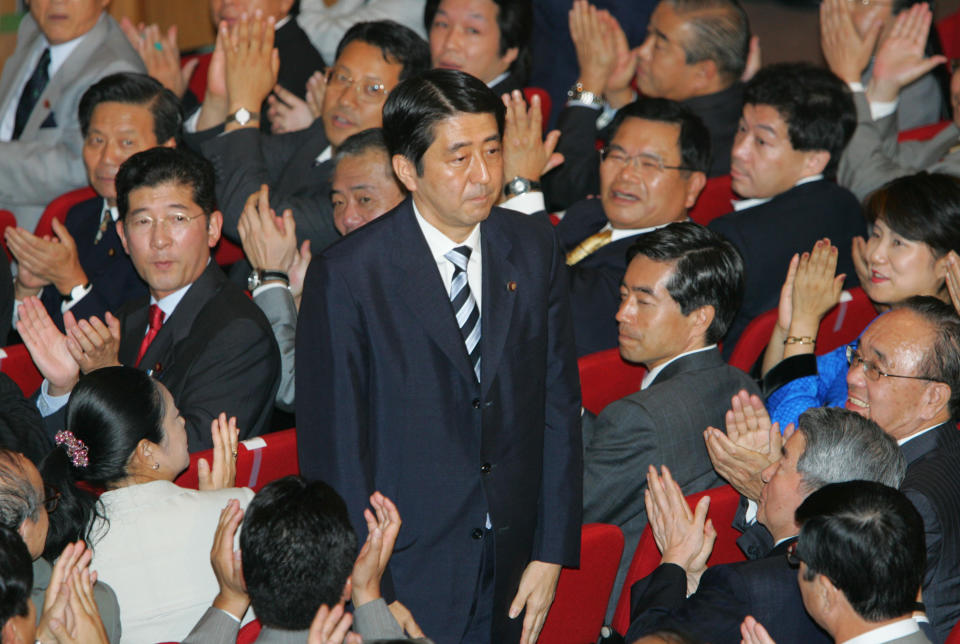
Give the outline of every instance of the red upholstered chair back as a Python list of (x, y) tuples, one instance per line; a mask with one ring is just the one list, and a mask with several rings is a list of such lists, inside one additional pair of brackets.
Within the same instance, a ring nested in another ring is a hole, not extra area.
[(730, 175), (708, 178), (705, 186), (693, 208), (688, 213), (689, 217), (695, 222), (704, 226), (714, 219), (732, 211), (731, 200), (735, 198), (731, 186), (731, 179)]
[(598, 638), (624, 546), (624, 536), (617, 526), (602, 524), (587, 524), (582, 527), (580, 564), (578, 569), (564, 568), (561, 572), (554, 601), (546, 620), (538, 642), (542, 644), (559, 644), (595, 642)]
[[(293, 428), (241, 441), (238, 449), (236, 487), (248, 487), (257, 491), (271, 481), (290, 475), (299, 474), (299, 465), (297, 453), (296, 430)], [(174, 481), (180, 486), (197, 489), (198, 485), (198, 475), (197, 464), (200, 458), (205, 458), (212, 466), (212, 449), (191, 454), (189, 468)]]
[(0, 210), (0, 244), (10, 261), (14, 258), (7, 247), (4, 234), (7, 227), (11, 226), (16, 227), (17, 224), (15, 216), (10, 210)]
[(242, 248), (225, 237), (221, 236), (213, 254), (214, 261), (221, 267), (229, 266), (244, 258), (244, 254)]
[(960, 621), (952, 628), (944, 644), (960, 644)]
[(898, 137), (898, 141), (922, 141), (930, 139), (934, 137), (952, 122), (948, 120), (944, 120), (939, 122), (899, 132)]
[(960, 58), (960, 10), (935, 23), (940, 40), (944, 55), (949, 59)]
[(540, 98), (542, 121), (542, 125), (544, 133), (547, 131), (548, 123), (552, 107), (552, 99), (545, 89), (537, 87), (527, 87), (523, 89), (524, 97), (529, 106), (532, 101), (534, 95)]
[(210, 53), (200, 54), (186, 56), (181, 59), (181, 66), (194, 59), (198, 59), (199, 63), (189, 83), (189, 88), (201, 103), (204, 99), (207, 85), (209, 67), (212, 54)]
[(619, 349), (615, 348), (580, 357), (578, 363), (583, 407), (598, 415), (605, 406), (612, 402), (639, 390), (646, 370), (643, 366), (627, 362), (620, 358)]
[(96, 193), (92, 188), (88, 186), (64, 194), (51, 201), (42, 215), (35, 228), (34, 233), (38, 236), (53, 235), (52, 228), (52, 220), (56, 219), (63, 223), (70, 208), (79, 203), (95, 197)]
[(18, 385), (25, 396), (30, 397), (39, 387), (43, 379), (32, 360), (24, 344), (6, 346), (2, 350), (5, 355), (0, 358), (0, 371), (6, 374)]
[[(707, 565), (715, 565), (746, 560), (736, 543), (736, 540), (741, 534), (731, 527), (738, 508), (740, 496), (731, 486), (725, 485), (685, 497), (688, 503), (693, 509), (702, 496), (707, 496), (711, 498), (708, 514), (717, 533), (717, 539)], [(612, 626), (623, 635), (629, 626), (630, 598), (630, 588), (637, 581), (653, 572), (660, 563), (660, 553), (657, 547), (649, 525), (642, 534), (627, 573), (626, 579), (618, 601)]]
[[(861, 288), (857, 287), (842, 294), (840, 303), (829, 312), (821, 322), (817, 338), (816, 354), (821, 355), (829, 352), (856, 339), (866, 326), (876, 317), (877, 313), (869, 299)], [(777, 310), (773, 309), (762, 314), (750, 322), (739, 339), (729, 359), (729, 363), (745, 371), (749, 371), (765, 350), (777, 321)]]

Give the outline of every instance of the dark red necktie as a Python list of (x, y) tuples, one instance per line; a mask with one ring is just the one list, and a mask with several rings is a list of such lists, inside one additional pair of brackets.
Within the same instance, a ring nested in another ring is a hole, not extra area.
[(135, 366), (139, 366), (141, 360), (152, 342), (158, 333), (163, 324), (165, 314), (157, 304), (151, 304), (149, 311), (149, 328), (142, 341), (138, 354)]

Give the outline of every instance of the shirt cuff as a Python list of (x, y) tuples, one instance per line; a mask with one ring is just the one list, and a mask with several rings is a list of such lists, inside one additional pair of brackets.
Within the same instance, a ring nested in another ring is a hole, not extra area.
[(185, 120), (183, 124), (183, 128), (184, 132), (191, 133), (196, 133), (199, 117), (202, 107), (201, 108), (195, 109), (191, 115)]
[(238, 624), (242, 623), (240, 619), (239, 619), (228, 611), (218, 608), (214, 606), (213, 609), (218, 611), (227, 616), (231, 619)]
[(281, 282), (272, 282), (267, 284), (263, 284), (259, 286), (252, 291), (252, 296), (255, 297), (259, 294), (271, 289), (276, 288), (287, 288), (289, 291), (289, 287), (285, 284)]
[(752, 524), (756, 522), (756, 519), (758, 510), (758, 506), (757, 502), (749, 499), (747, 501), (747, 508), (745, 514), (745, 520), (748, 524)]
[(512, 197), (500, 204), (501, 207), (513, 210), (528, 215), (546, 210), (543, 193), (539, 191), (533, 191)]
[(49, 416), (55, 413), (65, 406), (69, 400), (70, 396), (70, 392), (60, 396), (53, 396), (48, 393), (49, 383), (45, 378), (41, 384), (37, 402), (37, 407), (43, 417)]
[(577, 106), (586, 107), (595, 111), (600, 111), (604, 108), (594, 103), (589, 103), (579, 100), (571, 99), (567, 101), (567, 106)]
[(898, 104), (898, 98), (890, 102), (869, 102), (872, 120), (877, 121), (893, 114), (896, 112)]
[(64, 313), (68, 311), (91, 292), (93, 287), (92, 283), (85, 287), (83, 291), (79, 296), (74, 299), (66, 300), (61, 303), (61, 312)]

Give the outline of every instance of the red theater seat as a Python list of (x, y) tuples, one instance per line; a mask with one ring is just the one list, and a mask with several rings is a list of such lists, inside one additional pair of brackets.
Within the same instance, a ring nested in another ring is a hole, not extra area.
[[(257, 491), (271, 481), (290, 475), (299, 474), (299, 465), (297, 453), (296, 430), (293, 428), (248, 439), (240, 443), (238, 449), (236, 487), (248, 487)], [(212, 464), (212, 449), (191, 454), (191, 460), (188, 469), (174, 481), (181, 486), (197, 489), (198, 485), (197, 461), (202, 457)]]
[(605, 406), (612, 402), (639, 390), (646, 370), (643, 366), (627, 362), (620, 357), (619, 349), (615, 348), (580, 357), (578, 363), (583, 407), (595, 414), (599, 414)]

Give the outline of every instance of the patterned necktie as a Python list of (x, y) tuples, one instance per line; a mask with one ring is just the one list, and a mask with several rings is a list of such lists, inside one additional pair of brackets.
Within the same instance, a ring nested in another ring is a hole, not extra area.
[(567, 254), (566, 261), (567, 265), (574, 265), (611, 241), (612, 235), (612, 230), (604, 230), (585, 239), (580, 244)]
[(49, 79), (50, 49), (45, 48), (31, 76), (24, 87), (18, 103), (15, 115), (15, 122), (11, 140), (18, 140), (36, 104), (48, 83)]
[(459, 246), (445, 254), (445, 258), (453, 264), (454, 271), (451, 283), (450, 298), (453, 310), (465, 344), (468, 355), (478, 382), (480, 382), (481, 370), (481, 350), (480, 346), (481, 328), (480, 311), (469, 287), (466, 270), (471, 252), (471, 248), (467, 246)]
[(145, 354), (148, 348), (158, 333), (163, 324), (165, 314), (157, 304), (151, 304), (149, 311), (149, 328), (142, 341), (139, 350), (135, 366), (139, 366), (140, 362)]

